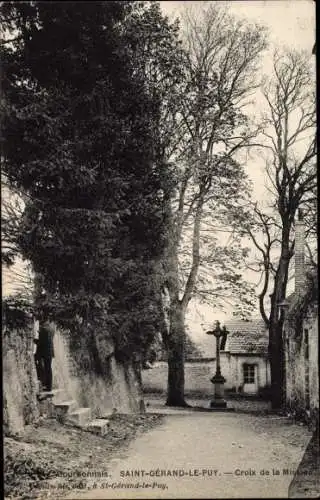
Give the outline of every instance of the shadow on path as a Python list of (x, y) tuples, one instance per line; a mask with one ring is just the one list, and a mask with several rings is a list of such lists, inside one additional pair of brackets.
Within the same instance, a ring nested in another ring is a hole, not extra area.
[(271, 410), (270, 402), (259, 399), (247, 398), (249, 399), (241, 398), (233, 398), (227, 399), (227, 408), (216, 409), (212, 410), (210, 407), (210, 397), (185, 397), (189, 406), (184, 408), (182, 407), (174, 407), (166, 406), (165, 401), (166, 401), (165, 396), (157, 394), (144, 394), (146, 409), (147, 413), (175, 414), (197, 412), (216, 412), (235, 411), (238, 413), (248, 413), (254, 415), (262, 414), (262, 415), (278, 413)]

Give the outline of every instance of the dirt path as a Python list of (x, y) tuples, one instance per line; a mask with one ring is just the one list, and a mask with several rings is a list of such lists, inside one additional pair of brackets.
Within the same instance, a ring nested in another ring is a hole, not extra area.
[(294, 424), (285, 417), (227, 413), (198, 413), (184, 412), (183, 414), (167, 415), (162, 425), (137, 438), (129, 447), (126, 458), (112, 460), (108, 465), (109, 477), (99, 480), (85, 480), (82, 486), (86, 491), (75, 491), (66, 498), (83, 499), (130, 498), (288, 498), (288, 489), (311, 436), (305, 427)]
[(141, 434), (149, 430), (162, 421), (162, 417), (143, 414), (133, 415), (115, 415), (111, 417), (109, 431), (106, 436), (98, 436), (83, 430), (63, 425), (52, 419), (45, 419), (38, 424), (27, 426), (20, 436), (4, 437), (4, 495), (7, 500), (12, 499), (31, 500), (52, 498), (56, 500), (65, 496), (67, 492), (82, 483), (83, 477), (99, 475), (103, 476), (110, 460), (114, 456), (118, 457), (127, 450), (128, 443)]

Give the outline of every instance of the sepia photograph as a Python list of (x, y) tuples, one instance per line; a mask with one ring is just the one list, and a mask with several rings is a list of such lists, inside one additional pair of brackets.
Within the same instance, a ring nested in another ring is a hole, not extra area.
[(317, 169), (316, 1), (312, 0), (119, 1), (0, 1), (1, 59), (1, 187), (2, 340), (4, 498), (8, 500), (320, 498)]

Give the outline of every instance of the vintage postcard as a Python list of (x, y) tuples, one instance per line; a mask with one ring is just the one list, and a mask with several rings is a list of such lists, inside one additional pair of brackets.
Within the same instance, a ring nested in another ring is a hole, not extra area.
[(223, 1), (1, 2), (1, 89), (2, 137), (1, 172), (2, 214), (2, 325), (4, 410), (4, 490), (6, 499), (57, 499), (318, 498), (320, 494), (317, 227), (316, 110), (316, 3), (312, 0), (229, 0)]

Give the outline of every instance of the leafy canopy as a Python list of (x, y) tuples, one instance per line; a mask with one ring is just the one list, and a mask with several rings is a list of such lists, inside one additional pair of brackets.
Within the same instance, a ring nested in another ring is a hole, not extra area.
[[(43, 2), (8, 3), (2, 4), (2, 22), (9, 39), (3, 50), (3, 108), (4, 158), (3, 169), (10, 185), (24, 191), (27, 201), (16, 241), (23, 256), (31, 261), (38, 280), (38, 305), (59, 322), (75, 329), (75, 319), (81, 324), (91, 325), (104, 336), (109, 335), (113, 337), (120, 352), (130, 356), (134, 350), (151, 341), (158, 324), (156, 261), (161, 258), (166, 241), (166, 208), (163, 194), (170, 184), (169, 173), (155, 146), (155, 132), (159, 117), (159, 95), (151, 91), (145, 75), (140, 69), (141, 63), (149, 64), (148, 52), (143, 52), (132, 35), (134, 25), (146, 40), (155, 25), (147, 22), (154, 13), (165, 28), (164, 38), (173, 36), (169, 24), (159, 16), (159, 11), (141, 2), (41, 3)], [(170, 77), (170, 70), (163, 77)]]

